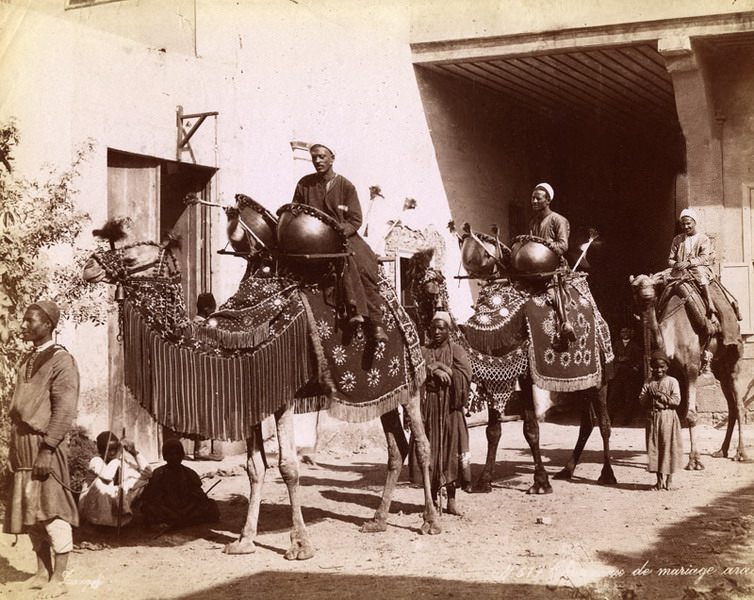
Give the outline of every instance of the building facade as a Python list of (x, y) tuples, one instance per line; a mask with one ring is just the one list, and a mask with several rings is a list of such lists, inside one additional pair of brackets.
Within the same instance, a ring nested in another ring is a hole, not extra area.
[[(234, 291), (243, 271), (242, 261), (215, 253), (226, 244), (223, 211), (184, 205), (188, 195), (228, 205), (240, 191), (273, 210), (290, 200), (296, 179), (309, 170), (301, 144), (324, 141), (336, 149), (335, 169), (353, 181), (365, 205), (369, 186), (379, 185), (386, 199), (400, 206), (405, 198), (417, 199), (416, 220), (445, 235), (445, 270), (450, 280), (459, 272), (457, 245), (445, 228), (450, 219), (484, 230), (496, 222), (504, 239), (523, 231), (532, 184), (548, 180), (557, 191), (553, 207), (568, 217), (575, 229), (596, 226), (605, 242), (602, 272), (596, 263), (593, 281), (613, 327), (630, 318), (627, 275), (662, 269), (680, 208), (694, 206), (717, 249), (721, 278), (741, 301), (746, 339), (746, 372), (754, 375), (754, 295), (752, 223), (754, 144), (754, 1), (691, 0), (672, 2), (456, 1), (441, 3), (362, 0), (299, 1), (153, 0), (12, 0), (0, 4), (2, 27), (0, 65), (7, 85), (0, 92), (0, 118), (16, 117), (22, 138), (16, 166), (31, 175), (44, 162), (65, 166), (82, 140), (93, 139), (96, 148), (81, 175), (79, 200), (96, 227), (109, 217), (130, 215), (141, 238), (156, 239), (173, 230), (188, 239), (181, 258), (189, 307), (199, 291), (212, 291), (220, 302)], [(155, 445), (156, 434), (148, 416), (135, 406), (122, 387), (116, 322), (109, 329), (65, 326), (60, 337), (79, 358), (83, 379), (81, 422), (94, 432), (109, 427), (143, 432), (145, 444)], [(468, 318), (476, 283), (449, 285), (456, 316)], [(712, 410), (719, 394), (709, 393)]]

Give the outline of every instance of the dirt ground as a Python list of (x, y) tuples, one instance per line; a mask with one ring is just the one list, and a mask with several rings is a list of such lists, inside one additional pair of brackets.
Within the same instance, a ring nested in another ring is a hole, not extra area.
[[(595, 483), (600, 471), (601, 443), (598, 434), (592, 436), (572, 482), (554, 481), (552, 495), (531, 496), (524, 493), (534, 472), (519, 422), (504, 423), (494, 488), (491, 494), (458, 494), (464, 517), (442, 516), (443, 533), (434, 537), (420, 535), (422, 493), (403, 479), (396, 493), (388, 530), (381, 534), (360, 534), (359, 527), (376, 509), (384, 476), (386, 453), (381, 446), (330, 449), (318, 455), (316, 465), (301, 465), (303, 513), (317, 553), (310, 561), (286, 562), (290, 518), (286, 489), (276, 468), (268, 470), (256, 554), (227, 556), (220, 550), (239, 533), (245, 514), (248, 483), (240, 457), (229, 457), (220, 462), (186, 462), (207, 476), (205, 488), (220, 480), (211, 493), (220, 505), (222, 523), (153, 537), (136, 524), (116, 534), (81, 527), (76, 533), (77, 548), (70, 558), (69, 597), (118, 599), (351, 598), (480, 598), (670, 600), (754, 598), (754, 465), (703, 456), (707, 470), (679, 473), (676, 492), (649, 492), (655, 476), (645, 471), (643, 428), (614, 428), (611, 449), (618, 486), (604, 487)], [(35, 562), (27, 538), (0, 537), (0, 597), (35, 598), (17, 587), (34, 570)], [(548, 471), (553, 475), (567, 458), (577, 432), (576, 426), (542, 424), (542, 448)], [(474, 474), (480, 471), (486, 447), (484, 426), (470, 428)], [(701, 450), (707, 455), (718, 448), (724, 432), (707, 425), (698, 427)], [(748, 439), (754, 439), (754, 429), (749, 425)]]

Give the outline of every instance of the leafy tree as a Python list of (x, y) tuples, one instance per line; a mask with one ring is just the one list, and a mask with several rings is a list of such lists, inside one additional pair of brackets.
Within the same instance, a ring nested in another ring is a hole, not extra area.
[[(76, 323), (91, 322), (102, 324), (106, 322), (108, 308), (103, 291), (83, 281), (80, 276), (81, 266), (90, 252), (77, 246), (78, 238), (90, 217), (76, 207), (77, 183), (79, 168), (94, 148), (91, 139), (76, 149), (70, 167), (62, 171), (46, 165), (41, 166), (39, 179), (30, 180), (16, 173), (13, 168), (13, 153), (19, 142), (19, 132), (14, 120), (0, 125), (0, 475), (6, 470), (9, 433), (8, 411), (15, 383), (15, 369), (26, 348), (20, 336), (20, 327), (24, 311), (28, 305), (43, 298), (56, 300), (61, 310), (61, 317)], [(65, 257), (63, 264), (57, 264), (56, 257)]]

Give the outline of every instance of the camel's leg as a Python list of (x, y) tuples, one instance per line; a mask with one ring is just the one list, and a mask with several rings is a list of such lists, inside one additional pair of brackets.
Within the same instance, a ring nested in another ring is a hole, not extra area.
[(534, 407), (531, 379), (521, 379), (521, 396), (524, 409), (524, 435), (526, 440), (530, 447), (535, 467), (534, 478), (534, 484), (526, 490), (528, 494), (545, 494), (552, 493), (552, 490), (547, 473), (543, 466), (539, 443), (539, 424)]
[(498, 448), (501, 437), (501, 429), (500, 412), (488, 404), (488, 423), (486, 428), (487, 446), (487, 454), (484, 468), (473, 487), (474, 492), (488, 493), (492, 491), (492, 483)]
[(593, 425), (590, 410), (591, 396), (588, 400), (584, 399), (585, 405), (581, 413), (581, 418), (578, 438), (573, 452), (569, 460), (562, 470), (553, 476), (554, 479), (565, 480), (570, 480), (579, 461), (584, 448), (593, 430)]
[(728, 420), (725, 437), (721, 448), (712, 455), (716, 457), (728, 457), (734, 429), (738, 425), (738, 444), (734, 460), (745, 462), (751, 461), (745, 448), (742, 421), (742, 416), (745, 410), (741, 396), (736, 386), (736, 382), (740, 373), (740, 364), (739, 360), (731, 361), (725, 360), (714, 372), (719, 381), (728, 405)]
[[(385, 435), (388, 452), (387, 475), (381, 501), (372, 520), (366, 522), (361, 526), (361, 531), (367, 533), (382, 532), (386, 530), (389, 511), (393, 495), (402, 466), (408, 452), (407, 444), (400, 420), (399, 411), (395, 409), (381, 416), (381, 421)], [(414, 415), (410, 414), (411, 427), (414, 428)]]
[(302, 515), (299, 484), (299, 468), (293, 429), (294, 408), (292, 403), (290, 406), (275, 413), (279, 446), (279, 470), (288, 490), (291, 505), (292, 527), (290, 536), (291, 544), (284, 557), (289, 560), (305, 560), (314, 556), (314, 549), (309, 538)]
[(695, 429), (697, 420), (696, 385), (699, 368), (695, 360), (692, 364), (686, 365), (686, 369), (688, 404), (687, 418), (689, 426), (690, 449), (689, 456), (689, 461), (685, 469), (688, 470), (703, 470), (704, 466), (701, 462), (699, 453), (696, 443), (696, 433)]
[(254, 428), (250, 437), (246, 440), (247, 446), (247, 459), (246, 468), (250, 483), (250, 494), (246, 520), (240, 536), (237, 540), (226, 545), (223, 551), (228, 554), (246, 554), (255, 552), (254, 538), (256, 538), (262, 489), (265, 477), (266, 469), (262, 452), (262, 436), (261, 423)]
[(611, 425), (607, 403), (607, 386), (606, 384), (599, 388), (593, 390), (592, 402), (597, 416), (600, 432), (603, 442), (603, 467), (598, 482), (604, 485), (618, 484), (611, 465), (610, 448)]

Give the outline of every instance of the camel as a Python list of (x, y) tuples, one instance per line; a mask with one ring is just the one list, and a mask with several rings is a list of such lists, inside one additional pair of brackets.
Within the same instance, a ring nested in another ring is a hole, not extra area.
[[(501, 367), (498, 374), (492, 377), (497, 360), (501, 363), (507, 359), (501, 352), (491, 352), (487, 349), (475, 348), (464, 333), (462, 326), (456, 324), (452, 329), (452, 337), (469, 351), (474, 377), (481, 397), (486, 399), (489, 418), (486, 433), (488, 444), (484, 468), (474, 485), (474, 492), (491, 492), (498, 446), (501, 438), (501, 423), (510, 419), (503, 415), (503, 408), (518, 381), (523, 409), (525, 438), (530, 447), (535, 466), (534, 483), (526, 491), (530, 494), (544, 494), (553, 492), (543, 465), (539, 444), (539, 422), (554, 404), (553, 394), (534, 386), (531, 377), (526, 374), (526, 365), (515, 371)], [(571, 479), (593, 429), (592, 410), (596, 416), (603, 442), (603, 466), (598, 482), (607, 485), (617, 483), (611, 464), (609, 441), (611, 431), (607, 408), (607, 385), (603, 378), (601, 386), (588, 388), (580, 391), (584, 398), (579, 434), (573, 453), (565, 466), (553, 478), (567, 480)], [(430, 266), (432, 249), (415, 253), (410, 262), (409, 288), (416, 305), (417, 325), (422, 335), (428, 326), (434, 310), (450, 310), (445, 275)], [(474, 311), (479, 314), (485, 298), (496, 297), (494, 302), (500, 310), (512, 306), (512, 301), (520, 306), (520, 294), (507, 283), (490, 280), (480, 292)], [(526, 340), (510, 340), (510, 349)], [(506, 370), (513, 375), (502, 379), (499, 374)]]
[[(119, 287), (121, 329), (131, 321), (141, 324), (144, 339), (142, 364), (126, 364), (127, 383), (137, 398), (162, 424), (175, 429), (170, 411), (160, 410), (160, 404), (172, 400), (158, 397), (164, 381), (157, 382), (145, 373), (160, 358), (149, 349), (156, 344), (168, 354), (173, 353), (183, 360), (180, 368), (170, 368), (163, 378), (177, 378), (176, 387), (188, 394), (196, 393), (201, 374), (190, 363), (200, 350), (207, 350), (200, 360), (224, 362), (226, 369), (219, 369), (213, 386), (205, 381), (204, 389), (209, 387), (211, 407), (214, 397), (243, 379), (256, 356), (271, 346), (263, 339), (275, 324), (264, 322), (257, 332), (214, 333), (207, 328), (189, 323), (181, 290), (180, 275), (170, 244), (143, 242), (116, 245), (114, 240), (122, 239), (122, 234), (110, 235), (110, 248), (95, 252), (84, 265), (82, 276), (88, 282), (105, 282)], [(267, 359), (257, 370), (263, 374), (273, 371), (277, 378), (276, 390), (255, 388), (254, 380), (245, 384), (259, 395), (240, 399), (235, 410), (213, 420), (205, 419), (177, 430), (184, 434), (196, 433), (212, 437), (246, 440), (250, 492), (247, 516), (239, 538), (224, 547), (226, 554), (254, 553), (262, 491), (267, 466), (262, 443), (261, 421), (269, 415), (274, 415), (279, 446), (279, 468), (288, 490), (292, 516), (291, 544), (285, 553), (286, 560), (310, 559), (315, 553), (302, 516), (299, 492), (299, 469), (293, 430), (294, 409), (299, 401), (294, 396), (295, 388), (317, 378), (316, 369), (307, 364), (307, 354), (313, 355), (311, 331), (302, 331), (287, 340), (290, 347), (283, 350), (291, 361), (270, 365)], [(388, 447), (387, 476), (381, 500), (373, 518), (363, 524), (361, 530), (368, 533), (385, 531), (392, 497), (408, 447), (396, 404), (380, 416)], [(424, 485), (424, 507), (421, 534), (439, 534), (442, 528), (431, 496), (429, 472), (429, 443), (422, 423), (418, 391), (423, 379), (423, 362), (405, 386), (406, 392), (399, 401), (411, 418)], [(222, 347), (208, 345), (213, 335), (245, 339), (256, 346), (244, 349), (234, 348), (222, 357)], [(284, 308), (301, 291), (296, 283), (277, 289), (270, 304)], [(139, 344), (138, 336), (122, 329), (126, 354)], [(263, 288), (274, 285), (277, 279), (257, 280), (251, 277), (245, 281)], [(202, 410), (218, 411), (197, 405), (187, 407), (188, 414), (196, 421)], [(224, 312), (222, 306), (216, 314), (220, 321)]]
[[(640, 309), (644, 325), (649, 334), (649, 345), (664, 351), (671, 361), (671, 373), (679, 379), (683, 403), (687, 406), (686, 417), (689, 427), (690, 446), (689, 459), (686, 469), (700, 470), (704, 468), (697, 448), (695, 431), (696, 419), (696, 386), (702, 360), (703, 345), (690, 316), (693, 301), (673, 292), (658, 314), (657, 309), (657, 289), (664, 279), (664, 272), (658, 274), (631, 276), (630, 282), (635, 302)], [(733, 460), (749, 462), (750, 458), (745, 449), (742, 422), (744, 407), (738, 386), (741, 375), (740, 361), (741, 349), (738, 344), (724, 345), (720, 333), (712, 337), (708, 346), (714, 357), (711, 364), (712, 373), (719, 382), (727, 403), (729, 415), (726, 432), (721, 448), (712, 454), (713, 457), (728, 457), (734, 429), (737, 424), (738, 444)], [(732, 337), (740, 339), (737, 321), (733, 320), (736, 332)]]

